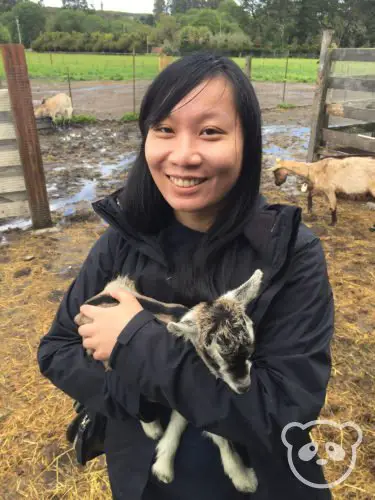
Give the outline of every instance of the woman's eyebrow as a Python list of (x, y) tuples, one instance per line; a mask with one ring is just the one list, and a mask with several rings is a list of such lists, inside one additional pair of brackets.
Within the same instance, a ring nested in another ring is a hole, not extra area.
[[(231, 117), (225, 111), (218, 109), (219, 110), (210, 109), (212, 110), (208, 110), (197, 113), (194, 117), (194, 120), (201, 122), (208, 119), (223, 118), (228, 119)], [(176, 117), (175, 113), (172, 112), (169, 116), (168, 118), (172, 120)]]

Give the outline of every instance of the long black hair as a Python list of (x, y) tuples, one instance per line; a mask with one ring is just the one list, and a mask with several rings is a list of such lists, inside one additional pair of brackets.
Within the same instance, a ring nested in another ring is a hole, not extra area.
[(227, 194), (224, 201), (222, 210), (218, 213), (214, 223), (201, 240), (200, 244), (185, 271), (180, 270), (179, 286), (193, 290), (193, 296), (208, 299), (218, 295), (220, 285), (216, 283), (218, 266), (225, 266), (230, 276), (230, 269), (233, 264), (233, 243), (249, 217), (259, 194), (262, 156), (261, 114), (258, 100), (253, 87), (241, 69), (231, 59), (209, 53), (199, 53), (184, 57), (167, 66), (154, 80), (148, 89), (142, 101), (139, 118), (139, 126), (142, 137), (140, 150), (127, 180), (126, 186), (119, 198), (129, 224), (137, 231), (150, 235), (161, 232), (173, 220), (173, 210), (163, 197), (153, 180), (145, 156), (145, 143), (148, 132), (151, 127), (167, 117), (176, 105), (199, 84), (218, 76), (225, 77), (233, 89), (236, 107), (243, 131), (244, 143), (242, 168), (237, 182)]

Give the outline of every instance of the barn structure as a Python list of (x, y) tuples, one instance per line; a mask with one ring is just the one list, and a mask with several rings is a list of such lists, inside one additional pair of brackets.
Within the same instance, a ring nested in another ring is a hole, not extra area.
[(312, 162), (328, 156), (375, 156), (375, 48), (365, 48), (361, 49), (345, 48), (330, 49), (333, 31), (327, 29), (323, 34), (317, 83), (315, 93), (312, 114), (311, 130), (307, 161)]

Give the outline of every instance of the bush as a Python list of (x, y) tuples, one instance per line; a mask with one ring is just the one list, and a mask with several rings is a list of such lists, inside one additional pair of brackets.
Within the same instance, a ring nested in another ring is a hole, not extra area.
[(11, 42), (11, 38), (10, 33), (7, 27), (1, 24), (0, 25), (0, 43), (9, 43)]

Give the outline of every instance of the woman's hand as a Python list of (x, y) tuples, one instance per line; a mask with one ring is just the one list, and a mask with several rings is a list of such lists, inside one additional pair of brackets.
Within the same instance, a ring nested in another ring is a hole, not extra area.
[(118, 337), (124, 328), (136, 314), (143, 309), (138, 300), (129, 292), (118, 290), (110, 293), (111, 296), (119, 301), (118, 305), (111, 307), (105, 307), (86, 305), (81, 306), (80, 312), (93, 322), (79, 326), (78, 331), (83, 340), (83, 347), (94, 351), (93, 356), (95, 360), (106, 361), (109, 359)]

